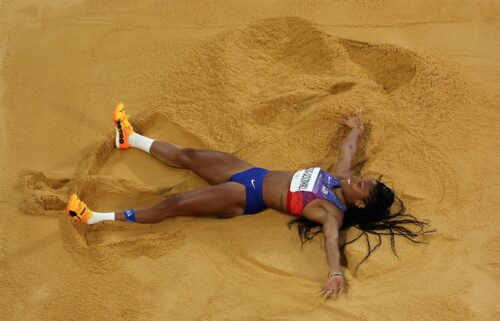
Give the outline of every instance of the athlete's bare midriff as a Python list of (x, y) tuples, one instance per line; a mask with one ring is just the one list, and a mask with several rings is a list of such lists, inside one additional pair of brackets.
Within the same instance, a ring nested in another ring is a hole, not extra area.
[(290, 171), (269, 171), (266, 176), (263, 183), (263, 197), (265, 202), (268, 207), (276, 210), (281, 211), (286, 213), (287, 195), (294, 172)]

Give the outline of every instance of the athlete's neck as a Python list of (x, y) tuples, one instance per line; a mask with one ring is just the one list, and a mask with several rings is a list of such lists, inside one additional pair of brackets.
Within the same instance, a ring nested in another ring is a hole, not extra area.
[(343, 204), (347, 209), (348, 205), (346, 201), (343, 194), (342, 193), (342, 189), (340, 188), (334, 188), (333, 191), (342, 204)]

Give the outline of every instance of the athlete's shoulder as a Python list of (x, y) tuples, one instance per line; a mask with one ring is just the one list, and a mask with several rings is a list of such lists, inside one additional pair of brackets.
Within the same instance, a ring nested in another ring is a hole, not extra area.
[(334, 219), (338, 223), (338, 227), (342, 225), (344, 213), (335, 206), (329, 202), (323, 199), (316, 199), (314, 206), (309, 206), (304, 209), (303, 213), (304, 217), (310, 220), (320, 224), (324, 224), (328, 220)]

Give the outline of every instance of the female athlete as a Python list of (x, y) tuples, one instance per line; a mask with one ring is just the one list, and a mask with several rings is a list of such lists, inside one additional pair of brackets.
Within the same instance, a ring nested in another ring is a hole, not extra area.
[[(299, 235), (303, 243), (310, 240), (321, 231), (324, 237), (326, 256), (330, 271), (327, 282), (321, 290), (328, 297), (332, 295), (337, 296), (344, 286), (344, 278), (340, 268), (339, 230), (354, 226), (363, 231), (354, 241), (364, 234), (368, 238), (367, 233), (376, 234), (379, 239), (379, 244), (369, 251), (363, 262), (380, 244), (380, 235), (390, 235), (392, 248), (395, 254), (394, 235), (401, 235), (414, 242), (419, 242), (413, 238), (429, 232), (423, 230), (427, 223), (419, 221), (412, 216), (404, 213), (404, 205), (396, 214), (391, 214), (389, 210), (395, 199), (395, 193), (379, 180), (369, 177), (351, 175), (351, 167), (357, 148), (357, 142), (364, 128), (361, 112), (342, 116), (338, 118), (339, 123), (350, 128), (348, 135), (344, 138), (336, 168), (333, 174), (319, 168), (310, 168), (297, 171), (272, 171), (257, 167), (233, 155), (223, 152), (190, 148), (182, 148), (167, 142), (156, 141), (135, 132), (132, 127), (124, 110), (124, 106), (121, 102), (115, 109), (114, 118), (116, 133), (115, 146), (119, 149), (138, 148), (150, 154), (166, 164), (191, 170), (213, 186), (174, 195), (151, 207), (104, 213), (92, 211), (74, 194), (70, 197), (65, 214), (87, 225), (106, 220), (112, 220), (141, 223), (157, 223), (171, 217), (180, 216), (206, 216), (227, 217), (256, 214), (268, 208), (296, 216), (288, 225), (298, 223)], [(416, 233), (400, 225), (413, 224), (421, 228)], [(380, 233), (376, 230), (387, 230)]]

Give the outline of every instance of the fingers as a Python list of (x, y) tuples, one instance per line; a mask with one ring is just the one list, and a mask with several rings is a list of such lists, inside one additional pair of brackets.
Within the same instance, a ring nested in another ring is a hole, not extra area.
[(331, 296), (334, 291), (329, 289), (321, 289), (323, 290), (320, 294), (321, 297), (325, 300), (326, 300)]
[(334, 120), (335, 120), (339, 122), (347, 120), (347, 119), (346, 115), (344, 115), (334, 114), (333, 116)]
[(332, 119), (333, 118), (336, 120), (340, 119), (344, 116), (343, 115), (335, 113), (335, 114), (332, 115)]
[(321, 290), (320, 288), (320, 296), (325, 300), (329, 299), (331, 297), (336, 300), (341, 293), (342, 291), (342, 287), (338, 290), (322, 288)]
[(335, 118), (348, 118), (356, 115), (358, 113), (355, 111), (350, 111), (352, 112), (340, 113), (334, 113), (333, 116)]
[(361, 107), (358, 111), (358, 114), (357, 114), (361, 122), (363, 122), (363, 118), (362, 109)]
[(327, 290), (326, 293), (325, 297), (324, 295), (324, 300), (328, 300), (329, 298), (336, 299), (338, 295), (337, 294), (338, 292), (334, 290)]
[(362, 108), (358, 108), (357, 110), (342, 114), (333, 114), (333, 119), (337, 121), (339, 123), (343, 125), (348, 125), (348, 123), (354, 121), (357, 123), (363, 123)]
[(359, 108), (354, 111), (350, 113), (350, 117), (353, 118), (357, 118), (361, 120), (362, 118), (362, 108)]
[(332, 289), (322, 288), (319, 293), (320, 293), (321, 296), (325, 295), (329, 296), (331, 293), (331, 292), (335, 291)]

